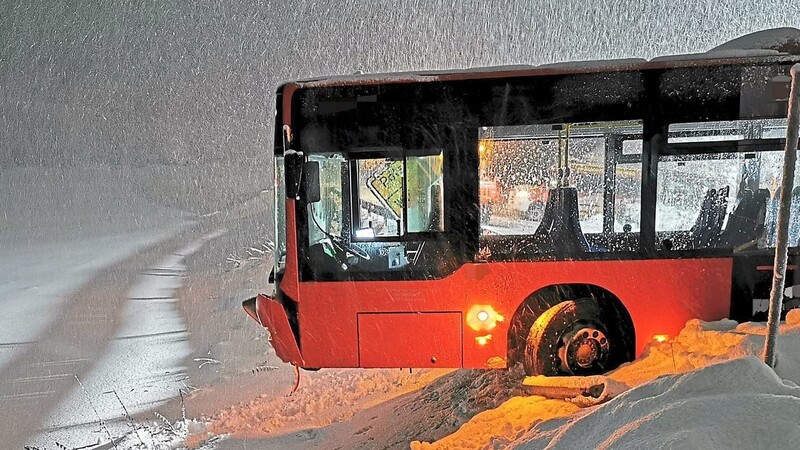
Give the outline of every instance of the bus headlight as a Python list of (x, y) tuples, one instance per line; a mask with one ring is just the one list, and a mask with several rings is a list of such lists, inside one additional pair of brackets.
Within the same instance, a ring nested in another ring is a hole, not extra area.
[(504, 317), (495, 311), (491, 305), (473, 305), (467, 313), (466, 321), (470, 328), (476, 331), (486, 331), (491, 330), (500, 322), (504, 320)]

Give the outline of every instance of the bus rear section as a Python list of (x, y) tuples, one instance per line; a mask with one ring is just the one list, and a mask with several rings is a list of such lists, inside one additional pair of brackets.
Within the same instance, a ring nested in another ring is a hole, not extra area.
[[(752, 320), (765, 308), (765, 287), (771, 274), (776, 203), (785, 134), (787, 72), (797, 57), (754, 57), (719, 60), (645, 62), (596, 68), (504, 70), (294, 83), (280, 89), (276, 148), (276, 293), (246, 302), (247, 313), (269, 329), (278, 357), (300, 367), (445, 367), (500, 368), (521, 363), (528, 374), (578, 375), (602, 373), (634, 359), (655, 336), (675, 336), (689, 318)], [(790, 233), (790, 269), (798, 261), (799, 220)], [(797, 303), (793, 289), (788, 289), (787, 304)], [(786, 286), (795, 282), (790, 270)]]

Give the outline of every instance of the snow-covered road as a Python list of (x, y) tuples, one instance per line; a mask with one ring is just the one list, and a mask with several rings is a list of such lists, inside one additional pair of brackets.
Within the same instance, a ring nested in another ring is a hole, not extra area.
[(163, 240), (177, 231), (173, 229), (157, 232), (126, 233), (48, 243), (30, 242), (0, 243), (0, 331), (0, 369), (4, 368), (15, 354), (31, 343), (55, 320), (62, 305), (76, 289), (90, 280), (103, 270), (131, 256), (143, 248)]
[[(33, 248), (27, 253), (5, 262), (14, 278), (4, 289), (17, 295), (7, 296), (2, 305), (3, 316), (11, 325), (3, 328), (3, 337), (9, 342), (27, 343), (5, 346), (4, 365), (0, 374), (0, 417), (9, 449), (25, 444), (49, 448), (57, 443), (71, 447), (92, 443), (115, 427), (127, 426), (125, 421), (113, 421), (146, 410), (178, 394), (180, 389), (188, 389), (183, 363), (190, 352), (185, 324), (175, 306), (173, 291), (179, 287), (184, 269), (183, 259), (220, 234), (213, 233), (198, 239), (190, 233), (182, 233), (165, 240), (163, 235), (150, 235), (137, 241), (129, 236), (121, 236), (119, 240), (108, 239), (86, 240), (77, 246), (59, 245), (60, 252), (51, 258)], [(41, 301), (29, 296), (31, 289), (43, 285), (51, 295)], [(161, 242), (141, 250), (143, 246), (160, 238)], [(99, 420), (111, 422), (101, 429)], [(115, 430), (117, 436), (125, 433)]]
[[(175, 291), (180, 287), (185, 268), (182, 260), (196, 251), (206, 242), (221, 235), (217, 232), (205, 236), (165, 257), (138, 277), (129, 292), (122, 310), (121, 327), (88, 376), (80, 385), (76, 382), (71, 392), (43, 423), (44, 431), (32, 440), (34, 446), (46, 447), (55, 441), (72, 448), (107, 438), (107, 434), (117, 437), (126, 434), (129, 430), (128, 416), (149, 410), (182, 392), (189, 392), (193, 387), (188, 384), (184, 361), (191, 353), (186, 325), (176, 306)], [(100, 419), (106, 422), (106, 429), (99, 427)]]

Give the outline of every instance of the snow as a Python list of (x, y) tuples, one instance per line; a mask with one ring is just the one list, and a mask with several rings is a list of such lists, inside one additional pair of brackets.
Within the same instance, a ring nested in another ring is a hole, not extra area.
[(708, 53), (717, 53), (725, 51), (740, 50), (756, 50), (760, 49), (780, 51), (785, 53), (800, 54), (800, 32), (797, 28), (783, 27), (759, 31), (752, 33), (733, 39), (710, 50)]
[[(648, 60), (641, 58), (624, 58), (611, 60), (573, 60), (529, 66), (520, 65), (512, 66), (500, 66), (430, 72), (416, 72), (363, 74), (359, 72), (348, 76), (334, 76), (301, 82), (304, 87), (319, 87), (350, 84), (368, 84), (400, 82), (427, 82), (438, 81), (440, 75), (472, 74), (493, 71), (529, 71), (533, 69), (557, 70), (616, 69), (644, 65)], [(745, 58), (772, 57), (788, 54), (800, 54), (800, 29), (785, 27), (755, 32), (732, 40), (703, 53), (690, 53), (655, 57), (650, 60), (656, 62), (682, 61), (715, 58)]]
[(71, 293), (89, 281), (104, 269), (126, 259), (140, 250), (169, 238), (188, 224), (188, 216), (178, 211), (154, 205), (124, 190), (118, 183), (119, 170), (100, 166), (78, 168), (29, 168), (19, 167), (0, 171), (0, 312), (0, 368), (6, 365), (24, 347), (35, 340), (57, 316), (60, 308)]
[[(567, 380), (559, 379), (553, 384), (579, 386), (607, 383), (616, 397), (600, 406), (580, 409), (581, 401), (553, 400), (537, 396), (512, 398), (495, 410), (483, 411), (446, 438), (432, 443), (416, 442), (410, 446), (415, 449), (502, 448), (538, 449), (603, 448), (637, 449), (642, 448), (794, 448), (800, 436), (800, 426), (795, 419), (800, 407), (800, 356), (797, 351), (800, 341), (800, 310), (793, 310), (781, 325), (778, 343), (778, 366), (775, 372), (757, 358), (762, 349), (766, 327), (760, 323), (738, 323), (728, 320), (714, 322), (690, 321), (675, 339), (650, 344), (640, 359), (622, 367), (604, 377), (578, 377)], [(526, 380), (526, 384), (547, 384), (537, 377)]]
[[(70, 293), (89, 280), (104, 268), (123, 260), (142, 248), (160, 241), (175, 233), (176, 228), (161, 231), (157, 230), (129, 233), (111, 234), (65, 240), (61, 242), (39, 243), (18, 242), (10, 244), (0, 241), (0, 309), (3, 313), (0, 317), (0, 368), (7, 364), (22, 348), (32, 341), (57, 317), (60, 305), (68, 298)], [(108, 248), (116, 249), (109, 253)]]
[(736, 38), (718, 46), (704, 53), (698, 53), (657, 57), (651, 60), (660, 62), (671, 61), (679, 61), (716, 58), (720, 59), (729, 58), (742, 58), (773, 57), (787, 54), (800, 55), (800, 29), (785, 27), (759, 31)]
[[(494, 71), (528, 71), (532, 69), (557, 70), (589, 70), (634, 68), (648, 62), (643, 58), (621, 58), (623, 59), (572, 60), (534, 65), (524, 65), (481, 67), (431, 72), (415, 72), (363, 74), (359, 71), (355, 75), (326, 77), (301, 82), (304, 87), (320, 87), (350, 84), (365, 84), (438, 81), (441, 75), (473, 74)], [(734, 39), (703, 53), (689, 53), (655, 57), (650, 60), (654, 62), (664, 62), (709, 59), (774, 57), (789, 54), (800, 55), (800, 30), (788, 27), (759, 31)]]
[(292, 397), (266, 393), (249, 403), (232, 406), (210, 419), (204, 431), (188, 438), (195, 443), (216, 435), (215, 449), (262, 448), (372, 448), (378, 443), (387, 447), (409, 447), (413, 449), (576, 448), (792, 448), (800, 435), (796, 414), (800, 407), (800, 357), (796, 350), (800, 344), (800, 311), (792, 311), (780, 328), (778, 371), (771, 370), (757, 358), (763, 346), (764, 324), (750, 323), (689, 321), (679, 335), (665, 341), (650, 343), (641, 358), (604, 376), (557, 379), (527, 378), (523, 384), (587, 386), (603, 383), (605, 390), (599, 399), (552, 399), (526, 394), (518, 370), (478, 371), (465, 370), (445, 371), (350, 370), (332, 369), (304, 375), (299, 390)]
[(213, 417), (206, 431), (211, 435), (238, 433), (251, 436), (296, 432), (311, 427), (322, 427), (351, 418), (359, 411), (364, 410), (408, 392), (422, 388), (445, 371), (418, 370), (410, 373), (406, 370), (390, 369), (363, 370), (353, 369), (335, 369), (301, 374), (301, 383), (297, 392), (290, 395), (288, 384), (283, 395), (264, 394), (245, 405), (234, 405)]
[(686, 61), (697, 60), (720, 59), (753, 58), (766, 57), (776, 57), (782, 55), (778, 51), (766, 49), (751, 49), (747, 50), (737, 49), (731, 49), (729, 50), (721, 50), (713, 52), (675, 55), (665, 56), (653, 58), (651, 61), (656, 62), (665, 62)]
[[(558, 391), (566, 391), (559, 394), (565, 396), (565, 400), (580, 406), (591, 406), (602, 403), (616, 396), (629, 389), (628, 385), (603, 375), (575, 377), (561, 377), (557, 376), (551, 377), (541, 376), (529, 377), (524, 380), (523, 385), (529, 388), (533, 394), (554, 398), (559, 396)], [(555, 394), (546, 394), (552, 392)]]
[(617, 69), (642, 65), (648, 61), (642, 58), (626, 58), (628, 59), (604, 60), (570, 61), (545, 64), (536, 66), (537, 69), (597, 69), (595, 70), (614, 68), (612, 69)]
[[(419, 8), (382, 0), (366, 9), (360, 2), (321, 1), (249, 6), (223, 2), (211, 8), (205, 2), (177, 4), (80, 5), (73, 8), (52, 2), (14, 4), (3, 17), (4, 46), (0, 75), (3, 84), (0, 189), (0, 364), (47, 329), (68, 296), (106, 268), (175, 233), (187, 218), (155, 203), (215, 214), (233, 189), (253, 193), (270, 183), (264, 162), (240, 163), (249, 156), (269, 153), (275, 82), (322, 73), (351, 73), (357, 68), (376, 72), (429, 68), (643, 56), (695, 51), (747, 31), (780, 24), (797, 26), (799, 19), (774, 2), (643, 2), (634, 7), (625, 2), (513, 2), (503, 7), (487, 2), (439, 2)], [(291, 397), (263, 386), (265, 397), (214, 416), (229, 419), (233, 432), (274, 433), (294, 429), (311, 444), (340, 441), (343, 447), (374, 447), (376, 442), (407, 442), (406, 438), (444, 442), (459, 426), (472, 427), (475, 446), (497, 417), (497, 407), (513, 420), (494, 444), (501, 446), (529, 428), (537, 410), (541, 421), (578, 410), (575, 404), (524, 396), (508, 386), (518, 381), (507, 372), (425, 372), (325, 370), (304, 375), (300, 392)], [(198, 433), (204, 425), (185, 419), (177, 423), (151, 423), (114, 448), (178, 447), (183, 436)], [(184, 339), (183, 324), (174, 321), (172, 299), (146, 300), (168, 319), (124, 324), (126, 340), (146, 348), (158, 341), (141, 334), (162, 329)], [(130, 349), (113, 342), (105, 366)], [(182, 343), (164, 339), (162, 351), (182, 354)], [(151, 201), (130, 195), (131, 185), (158, 199)], [(159, 354), (152, 367), (180, 368), (174, 361), (166, 365)], [(469, 422), (481, 409), (489, 408), (482, 424)], [(153, 161), (166, 164), (161, 171), (138, 167)], [(255, 326), (238, 311), (241, 326)], [(96, 383), (89, 376), (86, 388), (95, 394)], [(157, 266), (174, 268), (174, 260), (164, 260)], [(139, 314), (129, 301), (125, 312)], [(124, 367), (142, 356), (131, 355)], [(97, 163), (93, 168), (69, 167)], [(792, 362), (782, 357), (781, 368)]]
[[(101, 166), (79, 167), (16, 167), (0, 172), (0, 309), (0, 369), (5, 369), (46, 337), (57, 321), (88, 286), (148, 249), (153, 249), (176, 236), (190, 224), (188, 214), (158, 205), (141, 193), (129, 190), (118, 182), (124, 170)], [(176, 301), (168, 295), (180, 283), (181, 259), (198, 248), (190, 246), (160, 262), (161, 273), (141, 274), (137, 292), (133, 291), (128, 296), (143, 299), (158, 297), (153, 303), (129, 300), (126, 304), (121, 329), (91, 373), (83, 379), (71, 374), (66, 366), (53, 367), (51, 376), (73, 378), (74, 388), (54, 409), (50, 417), (41, 418), (50, 430), (29, 438), (28, 444), (38, 443), (41, 448), (51, 448), (53, 443), (83, 445), (107, 437), (98, 428), (98, 421), (124, 417), (123, 403), (130, 414), (149, 409), (163, 400), (177, 395), (178, 386), (186, 388), (180, 366), (188, 348), (181, 318), (174, 309)], [(59, 394), (52, 390), (40, 393), (59, 400)], [(121, 426), (108, 423), (108, 429), (128, 429), (124, 421)], [(87, 328), (91, 328), (92, 312), (86, 311)], [(25, 388), (18, 395), (34, 395)], [(30, 381), (30, 389), (35, 390), (38, 382)], [(122, 283), (124, 277), (118, 276), (115, 281)]]
[[(484, 411), (462, 426), (458, 431), (432, 444), (416, 441), (411, 443), (410, 448), (416, 450), (429, 450), (438, 449), (443, 450), (471, 448), (496, 448), (507, 443), (510, 439), (528, 430), (532, 422), (549, 420), (567, 416), (579, 412), (581, 407), (564, 401), (547, 399), (538, 396), (520, 397), (512, 397), (497, 408)], [(492, 430), (492, 434), (487, 434), (486, 430)]]
[(568, 419), (535, 425), (509, 444), (509, 448), (530, 449), (612, 448), (621, 449), (662, 448), (703, 448), (707, 449), (754, 448), (795, 448), (800, 437), (800, 426), (797, 422), (797, 413), (800, 409), (800, 388), (792, 382), (784, 381), (756, 357), (750, 356), (710, 366), (694, 372), (661, 378), (630, 391), (599, 407), (584, 412)]
[(425, 82), (434, 82), (439, 81), (438, 74), (434, 75), (422, 75), (411, 72), (405, 73), (369, 74), (356, 74), (349, 76), (336, 76), (326, 77), (320, 80), (307, 81), (302, 83), (302, 86), (310, 88), (343, 85), (362, 85), (388, 83)]
[[(190, 216), (180, 211), (162, 206), (147, 197), (147, 193), (138, 191), (124, 183), (134, 169), (99, 165), (88, 165), (81, 167), (70, 166), (54, 167), (21, 167), (3, 168), (0, 175), (0, 250), (15, 249), (37, 244), (63, 243), (73, 241), (80, 245), (82, 240), (154, 230), (175, 230), (175, 225), (184, 225), (191, 220)], [(113, 243), (105, 249), (113, 248)]]
[[(527, 395), (515, 371), (425, 371), (324, 369), (318, 372), (303, 372), (299, 391), (288, 397), (291, 384), (277, 390), (268, 390), (248, 403), (233, 405), (199, 421), (187, 419), (176, 422), (127, 422), (115, 391), (131, 414), (152, 409), (181, 389), (189, 389), (180, 357), (187, 355), (185, 326), (175, 314), (174, 289), (180, 284), (184, 258), (215, 237), (211, 234), (162, 259), (129, 291), (124, 323), (96, 370), (60, 406), (49, 426), (78, 426), (62, 430), (68, 437), (59, 441), (76, 445), (106, 440), (86, 397), (90, 397), (115, 437), (134, 429), (118, 445), (119, 449), (152, 448), (162, 444), (177, 448), (190, 442), (221, 450), (243, 443), (254, 448), (306, 448), (310, 446), (371, 448), (376, 441), (422, 449), (445, 448), (584, 448), (587, 434), (595, 439), (591, 444), (634, 449), (647, 439), (648, 446), (727, 448), (731, 443), (753, 444), (748, 435), (764, 437), (768, 419), (775, 419), (784, 432), (765, 443), (783, 448), (797, 436), (797, 425), (784, 421), (798, 410), (798, 392), (792, 383), (800, 383), (800, 311), (792, 311), (781, 326), (776, 375), (753, 357), (761, 352), (766, 327), (756, 323), (690, 321), (679, 334), (663, 342), (652, 342), (639, 360), (602, 377), (570, 379), (575, 386), (602, 384), (606, 389), (598, 399), (575, 398), (568, 401)], [(117, 235), (89, 237), (84, 233), (58, 243), (15, 241), (15, 252), (3, 260), (12, 278), (1, 287), (8, 292), (34, 292), (38, 289), (21, 289), (25, 273), (41, 287), (60, 279), (51, 275), (60, 271), (79, 281), (82, 269), (89, 278), (104, 267), (104, 260), (83, 266), (110, 247), (121, 250), (158, 237), (149, 231), (142, 232), (140, 242), (135, 232), (122, 230)], [(52, 266), (43, 259), (42, 254), (52, 258)]]
[(191, 354), (185, 323), (177, 308), (177, 300), (174, 293), (181, 285), (181, 278), (186, 269), (183, 260), (223, 232), (219, 231), (202, 237), (159, 262), (148, 272), (141, 275), (138, 282), (129, 293), (123, 316), (123, 323), (109, 347), (88, 378), (77, 383), (73, 391), (43, 423), (46, 431), (32, 441), (43, 446), (50, 442), (71, 443), (77, 446), (85, 443), (88, 435), (106, 433), (96, 429), (98, 420), (108, 422), (107, 427), (119, 434), (131, 425), (118, 419), (153, 409), (182, 391), (189, 392), (193, 387), (188, 384), (183, 360)]

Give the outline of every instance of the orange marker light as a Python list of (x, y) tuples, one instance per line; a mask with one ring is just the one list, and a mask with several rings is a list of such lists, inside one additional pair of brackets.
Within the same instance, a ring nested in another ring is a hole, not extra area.
[(653, 340), (657, 342), (662, 343), (668, 340), (669, 340), (669, 336), (665, 334), (659, 334), (653, 336)]
[(503, 321), (504, 317), (495, 311), (491, 305), (473, 305), (466, 314), (466, 321), (469, 327), (476, 331), (488, 331), (494, 329), (497, 323)]

